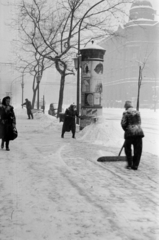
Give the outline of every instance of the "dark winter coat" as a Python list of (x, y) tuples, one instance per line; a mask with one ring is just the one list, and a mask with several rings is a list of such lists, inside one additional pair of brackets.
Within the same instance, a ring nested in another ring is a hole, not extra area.
[(2, 109), (3, 111), (2, 106), (0, 106), (0, 140), (2, 138), (3, 134), (3, 126), (1, 117), (2, 113)]
[(31, 110), (32, 108), (31, 102), (29, 100), (27, 101), (26, 102), (22, 104), (22, 106), (26, 105), (27, 110)]
[(31, 103), (28, 99), (26, 102), (22, 104), (22, 106), (26, 105), (27, 113), (29, 115), (31, 113), (32, 107)]
[(121, 125), (123, 129), (125, 132), (124, 136), (125, 138), (126, 139), (134, 137), (144, 137), (144, 135), (143, 131), (141, 127), (141, 119), (139, 111), (138, 111), (133, 108), (128, 108), (123, 114), (121, 122)]
[(77, 111), (72, 109), (73, 108), (68, 108), (67, 110), (66, 108), (65, 114), (63, 126), (63, 132), (67, 131), (67, 132), (71, 131), (75, 132), (76, 130), (76, 126), (75, 119), (76, 115), (78, 117)]
[(7, 141), (12, 140), (13, 136), (12, 137), (13, 131), (13, 124), (16, 124), (16, 118), (14, 112), (13, 107), (9, 105), (10, 106), (6, 106), (2, 105), (1, 111), (0, 130), (0, 138), (4, 140), (5, 141)]

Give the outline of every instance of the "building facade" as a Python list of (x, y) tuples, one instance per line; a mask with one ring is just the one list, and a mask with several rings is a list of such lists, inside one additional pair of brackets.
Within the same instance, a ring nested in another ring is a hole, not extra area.
[(145, 107), (149, 108), (156, 104), (157, 104), (159, 92), (159, 47), (159, 22), (154, 20), (156, 11), (154, 10), (150, 1), (144, 0), (136, 0), (132, 5), (129, 14), (129, 20), (124, 27), (119, 26), (117, 31), (110, 37), (103, 40), (100, 44), (102, 47), (106, 49), (105, 59), (104, 74), (105, 78), (103, 82), (103, 87), (104, 91), (103, 96), (103, 105), (107, 107), (123, 107), (125, 100), (131, 100), (136, 105), (138, 86), (139, 72), (139, 68), (141, 65), (142, 73), (142, 83), (140, 93), (140, 107)]

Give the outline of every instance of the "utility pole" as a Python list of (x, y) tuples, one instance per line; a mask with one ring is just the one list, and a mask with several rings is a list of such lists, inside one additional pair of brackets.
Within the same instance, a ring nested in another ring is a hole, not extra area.
[(43, 94), (43, 113), (45, 113), (45, 99)]
[[(24, 74), (22, 74), (22, 81), (21, 85), (22, 89), (22, 105), (24, 101)], [(22, 107), (23, 109), (23, 104)]]
[(38, 89), (37, 102), (37, 108), (39, 111), (39, 80), (38, 82)]

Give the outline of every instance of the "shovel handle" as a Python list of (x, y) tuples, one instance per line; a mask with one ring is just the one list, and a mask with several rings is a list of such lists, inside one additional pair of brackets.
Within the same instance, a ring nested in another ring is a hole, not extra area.
[(125, 144), (125, 142), (124, 142), (118, 155), (119, 158), (120, 156)]

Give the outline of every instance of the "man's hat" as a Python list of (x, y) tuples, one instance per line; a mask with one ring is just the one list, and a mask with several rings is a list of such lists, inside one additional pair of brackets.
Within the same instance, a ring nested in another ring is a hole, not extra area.
[(127, 108), (132, 108), (133, 106), (131, 101), (126, 101), (124, 105), (124, 108), (129, 109)]

